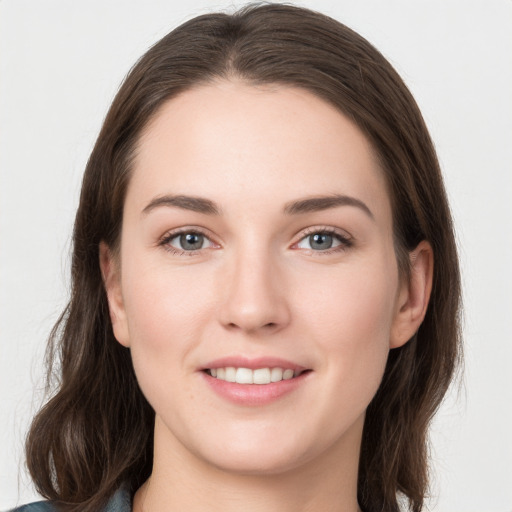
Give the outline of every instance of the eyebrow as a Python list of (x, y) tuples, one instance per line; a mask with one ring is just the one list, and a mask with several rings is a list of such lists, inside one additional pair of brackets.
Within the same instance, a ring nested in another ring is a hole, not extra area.
[(172, 207), (176, 207), (208, 215), (220, 215), (222, 210), (212, 201), (208, 199), (194, 196), (180, 195), (166, 195), (154, 198), (143, 210), (142, 213), (147, 214), (156, 208), (161, 206)]
[(291, 215), (320, 211), (342, 206), (352, 206), (360, 209), (372, 219), (376, 219), (369, 207), (361, 200), (350, 196), (338, 194), (332, 194), (334, 195), (322, 196), (317, 196), (298, 200), (287, 203), (284, 208), (284, 213)]
[[(356, 198), (346, 195), (335, 194), (326, 196), (318, 196), (296, 200), (286, 203), (283, 212), (288, 215), (296, 215), (325, 210), (342, 206), (350, 206), (358, 208), (368, 215), (371, 219), (375, 218), (368, 206), (362, 201)], [(221, 215), (222, 211), (216, 203), (208, 199), (200, 197), (184, 195), (165, 195), (154, 198), (143, 210), (142, 213), (147, 214), (158, 207), (175, 207), (208, 215)]]

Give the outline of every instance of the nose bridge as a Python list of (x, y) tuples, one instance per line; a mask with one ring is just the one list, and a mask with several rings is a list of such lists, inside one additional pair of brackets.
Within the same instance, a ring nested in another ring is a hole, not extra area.
[(285, 326), (289, 321), (289, 313), (282, 273), (276, 256), (269, 245), (258, 243), (246, 243), (234, 249), (229, 266), (230, 270), (225, 273), (227, 278), (224, 284), (224, 299), (220, 319), (224, 326), (230, 328), (237, 328), (247, 332), (262, 329), (275, 331)]

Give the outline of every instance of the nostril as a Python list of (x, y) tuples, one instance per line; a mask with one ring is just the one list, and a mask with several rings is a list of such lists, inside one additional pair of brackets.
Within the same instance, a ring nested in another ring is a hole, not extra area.
[[(269, 322), (271, 323), (264, 324), (263, 327), (265, 329), (272, 329), (276, 327), (277, 327), (278, 324), (274, 322)], [(231, 323), (227, 324), (227, 327), (231, 329), (237, 329), (240, 327), (237, 323), (233, 322), (229, 322)]]

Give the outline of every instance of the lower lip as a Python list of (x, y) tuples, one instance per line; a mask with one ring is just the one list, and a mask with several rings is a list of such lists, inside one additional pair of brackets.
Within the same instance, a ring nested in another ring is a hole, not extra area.
[(276, 401), (292, 392), (302, 385), (303, 385), (310, 372), (306, 372), (294, 378), (273, 383), (267, 384), (241, 384), (229, 382), (215, 378), (204, 372), (202, 372), (206, 381), (213, 391), (223, 398), (238, 405), (251, 406), (260, 406), (269, 404)]

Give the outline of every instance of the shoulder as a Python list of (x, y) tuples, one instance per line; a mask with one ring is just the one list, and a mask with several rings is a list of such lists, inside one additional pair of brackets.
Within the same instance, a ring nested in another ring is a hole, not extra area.
[[(123, 487), (116, 492), (104, 507), (101, 512), (131, 512), (132, 509), (131, 504), (131, 499), (126, 487)], [(46, 501), (39, 501), (16, 508), (7, 512), (59, 512), (59, 510), (53, 503)]]
[(57, 509), (49, 502), (43, 501), (39, 501), (16, 508), (7, 512), (57, 512)]

